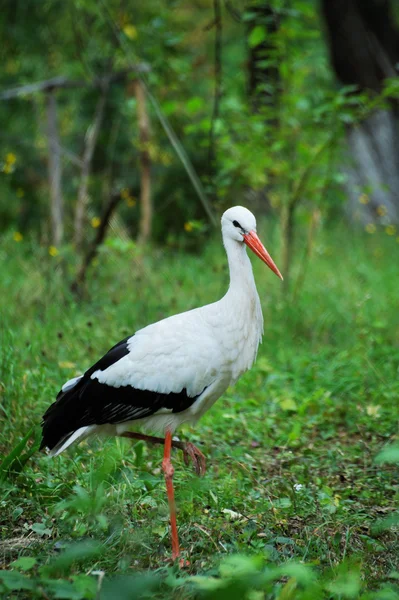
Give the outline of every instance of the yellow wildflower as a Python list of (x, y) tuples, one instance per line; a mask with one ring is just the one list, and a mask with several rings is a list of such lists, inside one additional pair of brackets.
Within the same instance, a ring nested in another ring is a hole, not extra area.
[(123, 200), (129, 198), (130, 194), (128, 188), (123, 188), (120, 193)]
[(387, 208), (383, 205), (379, 205), (377, 209), (377, 212), (379, 216), (385, 216), (387, 213)]
[(98, 217), (93, 217), (91, 220), (91, 224), (93, 228), (97, 228), (99, 227), (101, 223), (101, 219)]
[(184, 228), (186, 232), (191, 232), (193, 230), (193, 226), (191, 222), (187, 222), (184, 224)]
[(22, 188), (18, 188), (16, 191), (16, 194), (18, 198), (20, 198), (24, 197), (25, 193), (23, 189)]
[(385, 228), (385, 232), (389, 235), (391, 236), (395, 235), (396, 231), (396, 228), (393, 224), (389, 225)]
[(53, 257), (56, 257), (59, 253), (58, 249), (54, 246), (50, 246), (48, 250), (50, 255)]
[(21, 242), (23, 238), (23, 236), (20, 232), (16, 231), (13, 235), (13, 238), (15, 242)]
[(2, 168), (2, 171), (7, 174), (11, 173), (12, 171), (13, 170), (11, 165), (7, 163), (5, 163)]
[(136, 200), (131, 196), (126, 199), (126, 203), (128, 207), (134, 207), (136, 204)]
[(370, 200), (367, 194), (364, 193), (359, 196), (359, 202), (362, 204), (368, 204)]
[(372, 223), (366, 224), (365, 231), (371, 234), (375, 233), (376, 229), (376, 226)]
[(135, 26), (131, 24), (127, 24), (123, 27), (123, 31), (128, 38), (132, 40), (134, 40), (136, 39), (138, 34), (137, 30)]
[(11, 152), (8, 152), (6, 156), (6, 163), (9, 165), (13, 165), (16, 161), (16, 155)]

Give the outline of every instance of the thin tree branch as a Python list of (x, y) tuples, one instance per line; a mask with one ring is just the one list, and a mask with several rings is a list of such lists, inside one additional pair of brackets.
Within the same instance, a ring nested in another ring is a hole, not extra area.
[(74, 241), (77, 248), (80, 249), (83, 238), (83, 231), (88, 201), (88, 186), (92, 160), (102, 122), (106, 100), (106, 89), (104, 89), (97, 103), (94, 119), (92, 124), (88, 129), (86, 134), (85, 145), (82, 160), (82, 165), (81, 180), (78, 191), (75, 215), (74, 230)]
[(104, 240), (113, 214), (121, 198), (120, 192), (110, 194), (108, 203), (105, 206), (100, 218), (100, 225), (97, 230), (96, 235), (89, 247), (76, 277), (76, 278), (71, 287), (72, 291), (76, 293), (79, 293), (86, 279), (87, 272), (92, 262), (98, 253), (98, 249)]
[(225, 6), (227, 10), (232, 17), (236, 22), (241, 23), (243, 19), (241, 14), (233, 5), (229, 0), (225, 0)]
[(48, 91), (46, 96), (47, 106), (47, 126), (48, 148), (48, 168), (50, 195), (51, 234), (52, 242), (56, 247), (62, 242), (63, 234), (63, 201), (61, 185), (62, 171), (61, 158), (58, 133), (57, 120), (57, 108), (55, 91)]
[(216, 226), (217, 222), (209, 201), (205, 193), (201, 182), (184, 148), (176, 135), (167, 118), (164, 114), (157, 100), (153, 95), (145, 81), (141, 76), (140, 79), (145, 87), (147, 95), (151, 102), (159, 120), (164, 130), (168, 137), (171, 144), (181, 161), (198, 196), (209, 219), (213, 226)]
[[(37, 149), (35, 142), (20, 138), (16, 136), (11, 136), (0, 133), (0, 139), (4, 140), (17, 146), (24, 146), (30, 148)], [(55, 141), (56, 146), (60, 153), (73, 164), (78, 167), (81, 168), (83, 164), (81, 158), (68, 149), (63, 146)]]
[(96, 78), (92, 80), (71, 80), (62, 76), (56, 77), (48, 80), (20, 86), (0, 92), (0, 100), (7, 100), (27, 95), (38, 92), (44, 92), (56, 89), (64, 89), (82, 87), (96, 88), (103, 89), (104, 87), (114, 83), (118, 83), (126, 80), (131, 73), (146, 73), (150, 71), (149, 65), (145, 63), (135, 64), (131, 64), (128, 68), (103, 77)]

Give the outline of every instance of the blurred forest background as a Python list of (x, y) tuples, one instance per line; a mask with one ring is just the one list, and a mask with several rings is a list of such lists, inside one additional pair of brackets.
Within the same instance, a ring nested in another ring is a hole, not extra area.
[[(398, 377), (399, 353), (398, 268), (399, 248), (399, 3), (395, 0), (62, 0), (0, 0), (0, 596), (6, 598), (229, 600), (399, 600)], [(168, 513), (161, 470), (162, 450), (121, 439), (92, 439), (51, 460), (39, 451), (42, 416), (65, 381), (82, 373), (115, 343), (148, 323), (219, 299), (228, 287), (228, 271), (218, 223), (224, 209), (239, 204), (249, 207), (257, 217), (259, 234), (284, 276), (284, 285), (256, 259), (253, 266), (265, 320), (265, 332), (255, 365), (189, 432), (189, 439), (202, 448), (208, 459), (207, 475), (199, 480), (177, 453), (174, 457), (179, 536), (190, 565), (183, 571), (167, 564), (170, 548)]]
[(397, 105), (399, 94), (397, 67), (399, 59), (398, 6), (388, 0), (343, 1), (281, 0), (248, 2), (224, 1), (126, 3), (118, 0), (105, 2), (90, 0), (34, 2), (3, 2), (1, 13), (2, 63), (0, 102), (1, 135), (0, 224), (2, 233), (12, 232), (16, 243), (28, 235), (47, 245), (54, 256), (65, 245), (81, 256), (80, 280), (105, 237), (109, 223), (119, 240), (189, 246), (217, 222), (217, 217), (228, 205), (245, 204), (259, 214), (272, 213), (282, 222), (282, 270), (289, 277), (295, 221), (306, 223), (311, 235), (322, 217), (333, 218), (343, 214), (372, 233), (379, 224), (392, 236), (399, 218), (399, 166)]

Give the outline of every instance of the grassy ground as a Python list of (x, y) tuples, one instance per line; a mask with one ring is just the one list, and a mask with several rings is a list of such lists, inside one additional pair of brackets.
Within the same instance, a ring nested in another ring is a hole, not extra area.
[[(139, 598), (148, 592), (159, 598), (280, 598), (360, 598), (398, 598), (398, 530), (383, 524), (398, 506), (398, 467), (374, 460), (383, 447), (397, 439), (399, 394), (399, 322), (397, 268), (399, 256), (398, 240), (383, 233), (370, 235), (332, 229), (319, 233), (303, 286), (292, 300), (283, 299), (280, 281), (258, 261), (253, 263), (265, 319), (265, 335), (255, 367), (224, 395), (194, 429), (182, 432), (208, 456), (208, 472), (200, 481), (177, 453), (174, 458), (179, 534), (190, 565), (183, 574), (166, 565), (170, 552), (167, 502), (160, 468), (162, 449), (120, 440), (90, 440), (51, 460), (36, 451), (23, 466), (14, 461), (3, 478), (0, 506), (1, 541), (0, 560), (3, 564), (3, 594), (8, 597), (93, 598), (104, 571), (101, 598)], [(64, 381), (85, 369), (114, 343), (153, 320), (215, 300), (223, 294), (229, 281), (224, 255), (218, 239), (210, 242), (200, 256), (156, 249), (142, 260), (121, 246), (103, 248), (101, 269), (89, 284), (89, 299), (77, 301), (67, 291), (68, 272), (60, 256), (52, 257), (26, 240), (17, 244), (7, 235), (1, 245), (0, 454), (6, 456), (14, 449), (22, 464), (39, 432), (34, 428), (29, 442), (18, 445), (31, 427), (35, 428)], [(278, 240), (272, 226), (259, 228), (278, 265)], [(302, 256), (299, 249), (295, 258), (294, 276), (300, 272)], [(129, 575), (148, 570), (147, 577), (130, 580)]]

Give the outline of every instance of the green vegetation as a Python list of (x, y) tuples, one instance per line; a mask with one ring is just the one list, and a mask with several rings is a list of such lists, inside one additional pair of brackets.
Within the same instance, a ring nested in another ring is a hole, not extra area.
[[(102, 267), (88, 285), (88, 297), (79, 301), (69, 292), (68, 249), (54, 256), (27, 239), (15, 241), (10, 233), (2, 237), (0, 252), (2, 267), (0, 408), (2, 416), (0, 451), (3, 457), (1, 504), (1, 555), (5, 570), (0, 573), (0, 588), (6, 598), (95, 598), (99, 584), (102, 598), (271, 598), (288, 599), (347, 598), (398, 599), (397, 449), (385, 450), (397, 439), (399, 314), (397, 308), (397, 269), (399, 245), (396, 236), (349, 232), (342, 224), (318, 230), (304, 279), (303, 251), (306, 232), (299, 229), (294, 255), (292, 297), (283, 297), (280, 282), (258, 260), (253, 263), (265, 318), (265, 334), (255, 367), (224, 395), (194, 429), (181, 433), (199, 446), (209, 458), (206, 478), (198, 479), (177, 452), (174, 456), (179, 533), (189, 566), (182, 572), (168, 565), (169, 547), (167, 500), (160, 465), (163, 450), (120, 439), (92, 439), (51, 460), (34, 450), (40, 436), (39, 419), (65, 380), (79, 373), (120, 338), (152, 321), (219, 298), (228, 284), (227, 266), (219, 239), (208, 239), (201, 254), (190, 256), (167, 248), (142, 251), (128, 244), (110, 242), (101, 248)], [(279, 265), (280, 243), (277, 227), (269, 220), (258, 225), (266, 245)], [(296, 290), (296, 277), (300, 276), (302, 288)]]
[[(27, 0), (7, 4), (1, 12), (0, 151), (0, 597), (7, 599), (123, 600), (144, 598), (194, 600), (399, 600), (398, 475), (399, 321), (397, 271), (399, 248), (395, 150), (397, 145), (397, 7), (377, 0), (362, 0), (322, 21), (328, 0), (181, 1), (85, 0)], [(120, 439), (90, 439), (54, 460), (39, 452), (41, 416), (66, 380), (82, 372), (119, 340), (151, 322), (220, 298), (228, 286), (227, 260), (213, 224), (227, 207), (245, 204), (257, 215), (260, 235), (284, 276), (284, 285), (259, 261), (253, 261), (265, 319), (265, 334), (256, 364), (193, 428), (178, 432), (201, 448), (209, 460), (206, 476), (199, 480), (178, 452), (173, 452), (179, 534), (187, 566), (170, 565), (169, 513), (161, 468), (162, 449)]]

